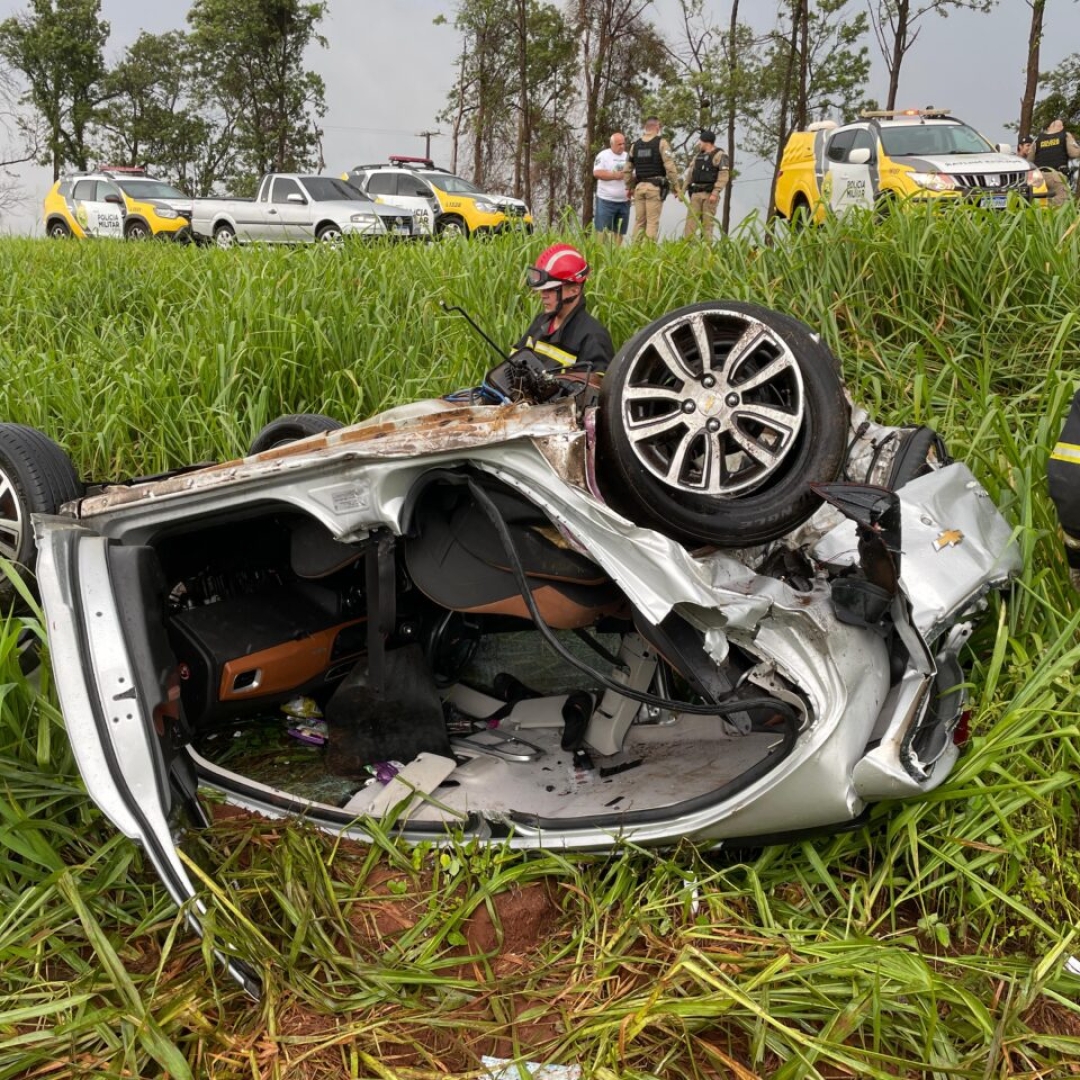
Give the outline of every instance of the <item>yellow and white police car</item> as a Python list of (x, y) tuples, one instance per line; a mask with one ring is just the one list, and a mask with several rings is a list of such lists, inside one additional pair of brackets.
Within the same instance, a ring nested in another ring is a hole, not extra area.
[(141, 168), (108, 167), (90, 172), (72, 174), (55, 182), (44, 201), (44, 225), (47, 236), (54, 238), (80, 237), (106, 237), (140, 240), (157, 237), (181, 240), (192, 240), (191, 225), (192, 200), (178, 189), (163, 181), (151, 177)]
[(777, 214), (792, 221), (801, 216), (817, 222), (855, 207), (883, 212), (904, 201), (934, 202), (940, 205), (964, 203), (995, 209), (1005, 209), (1012, 195), (1016, 201), (1045, 200), (1046, 188), (1042, 173), (1017, 154), (1003, 152), (971, 127), (940, 109), (916, 109), (864, 112), (856, 122), (840, 126), (830, 121), (817, 122), (790, 136), (783, 155), (773, 200)]

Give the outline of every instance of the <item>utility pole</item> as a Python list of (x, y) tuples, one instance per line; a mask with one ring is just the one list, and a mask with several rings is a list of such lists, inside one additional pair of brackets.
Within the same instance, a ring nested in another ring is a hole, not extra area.
[(425, 140), (425, 158), (430, 160), (431, 156), (430, 147), (430, 141), (433, 136), (441, 136), (443, 133), (436, 131), (426, 130), (416, 133), (418, 137), (423, 137)]

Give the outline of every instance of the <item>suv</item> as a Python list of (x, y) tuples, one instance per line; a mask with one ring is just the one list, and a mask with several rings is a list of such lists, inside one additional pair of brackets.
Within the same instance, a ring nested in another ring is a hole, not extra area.
[(470, 182), (434, 165), (429, 158), (391, 156), (388, 164), (357, 165), (344, 177), (378, 202), (406, 207), (417, 212), (417, 226), (430, 233), (469, 236), (475, 233), (495, 233), (519, 226), (531, 232), (533, 220), (526, 204), (521, 200), (506, 196), (487, 194)]
[(73, 174), (56, 181), (44, 200), (44, 224), (47, 235), (54, 238), (79, 237), (110, 237), (137, 240), (160, 237), (182, 240), (192, 240), (191, 226), (192, 199), (169, 183), (149, 177), (142, 168), (107, 167), (91, 172)]
[(857, 122), (841, 126), (826, 120), (791, 135), (785, 148), (775, 189), (775, 209), (780, 216), (790, 219), (802, 214), (820, 223), (829, 212), (841, 213), (854, 206), (886, 212), (899, 200), (963, 201), (997, 209), (1006, 207), (1010, 192), (1028, 201), (1047, 197), (1043, 173), (1017, 154), (1002, 152), (971, 127), (940, 109), (915, 110), (863, 112)]

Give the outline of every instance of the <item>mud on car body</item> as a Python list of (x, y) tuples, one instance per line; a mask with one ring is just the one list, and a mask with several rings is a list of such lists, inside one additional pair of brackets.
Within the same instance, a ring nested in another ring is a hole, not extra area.
[(962, 202), (995, 209), (1005, 209), (1011, 196), (1023, 201), (1046, 198), (1044, 176), (1019, 155), (1001, 152), (970, 126), (938, 109), (865, 112), (857, 122), (840, 126), (825, 120), (791, 135), (784, 152), (774, 198), (776, 213), (790, 221), (801, 214), (819, 223), (830, 213), (842, 213), (853, 208), (871, 209), (882, 213), (905, 201), (934, 201), (941, 205)]
[(79, 237), (107, 237), (137, 240), (158, 237), (187, 241), (192, 238), (191, 223), (192, 199), (170, 184), (151, 177), (141, 168), (110, 167), (91, 172), (74, 174), (56, 181), (44, 201), (43, 218), (46, 235), (53, 238)]
[[(527, 368), (490, 374), (513, 400), (493, 407), (443, 400), (404, 405), (347, 428), (321, 415), (286, 415), (258, 433), (246, 457), (142, 482), (99, 486), (72, 501), (72, 470), (56, 444), (26, 429), (0, 425), (0, 464), (12, 493), (28, 489), (26, 461), (47, 458), (55, 480), (20, 510), (36, 527), (16, 555), (36, 565), (63, 716), (89, 794), (123, 833), (141, 842), (178, 904), (197, 895), (178, 848), (183, 830), (206, 824), (201, 786), (250, 811), (289, 816), (362, 840), (380, 819), (405, 841), (447, 842), (451, 836), (515, 847), (595, 852), (620, 845), (759, 843), (858, 825), (876, 801), (927, 794), (950, 775), (965, 707), (964, 646), (992, 590), (1007, 585), (1019, 562), (1011, 531), (980, 484), (928, 428), (881, 428), (847, 402), (835, 357), (805, 325), (753, 304), (719, 300), (675, 310), (633, 335), (607, 369), (598, 405), (580, 406), (581, 383), (537, 384)], [(300, 694), (324, 713), (323, 739), (304, 769), (281, 768), (258, 748), (290, 738), (281, 710)], [(257, 976), (235, 960), (231, 970), (255, 993)]]

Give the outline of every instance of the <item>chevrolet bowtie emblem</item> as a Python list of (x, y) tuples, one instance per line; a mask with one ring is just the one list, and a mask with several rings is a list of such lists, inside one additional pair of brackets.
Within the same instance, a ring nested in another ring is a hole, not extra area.
[(958, 546), (964, 539), (963, 533), (957, 529), (947, 529), (942, 531), (933, 544), (935, 550), (940, 551), (946, 547), (951, 547)]

